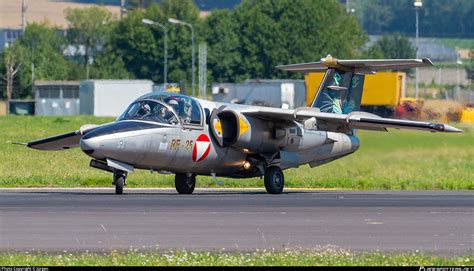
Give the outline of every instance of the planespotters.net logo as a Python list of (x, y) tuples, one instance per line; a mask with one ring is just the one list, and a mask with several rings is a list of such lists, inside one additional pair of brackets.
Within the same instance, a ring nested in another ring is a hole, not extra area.
[(421, 266), (419, 269), (419, 271), (474, 271), (474, 267), (425, 267)]

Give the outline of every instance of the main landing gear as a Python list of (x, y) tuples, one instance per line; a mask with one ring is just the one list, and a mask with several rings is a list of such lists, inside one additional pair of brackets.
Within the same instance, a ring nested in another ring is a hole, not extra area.
[(271, 166), (266, 169), (264, 176), (264, 182), (266, 190), (269, 194), (278, 194), (282, 193), (284, 186), (284, 175), (282, 171), (279, 167), (275, 166)]
[(114, 171), (113, 176), (115, 187), (115, 193), (118, 195), (122, 195), (123, 193), (123, 189), (126, 184), (126, 180), (127, 174), (123, 172), (115, 172)]
[[(266, 190), (269, 194), (278, 194), (282, 193), (284, 186), (284, 175), (282, 171), (279, 167), (275, 166), (271, 166), (266, 169), (264, 176), (264, 182)], [(175, 174), (175, 185), (176, 191), (180, 194), (192, 194), (194, 190), (196, 182), (196, 175), (192, 174)], [(127, 173), (123, 172), (114, 172), (113, 176), (116, 194), (119, 195), (123, 194), (123, 189), (126, 184)]]
[(192, 194), (194, 190), (196, 181), (196, 175), (190, 174), (191, 175), (185, 174), (176, 174), (175, 177), (175, 185), (176, 189), (179, 194)]

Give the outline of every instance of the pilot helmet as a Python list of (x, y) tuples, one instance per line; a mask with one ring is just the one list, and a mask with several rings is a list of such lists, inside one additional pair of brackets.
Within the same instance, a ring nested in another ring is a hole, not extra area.
[(179, 105), (177, 101), (172, 99), (173, 100), (171, 100), (167, 103), (176, 110), (177, 110)]
[(151, 108), (149, 104), (145, 103), (142, 107), (146, 112), (151, 112)]

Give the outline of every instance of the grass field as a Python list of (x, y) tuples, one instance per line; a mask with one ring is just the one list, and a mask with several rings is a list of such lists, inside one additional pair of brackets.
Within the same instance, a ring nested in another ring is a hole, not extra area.
[[(285, 171), (286, 187), (366, 189), (474, 189), (474, 129), (470, 126), (459, 126), (467, 131), (461, 134), (449, 134), (392, 130), (388, 133), (360, 131), (361, 147), (356, 153), (331, 163), (311, 169), (307, 166)], [(78, 129), (82, 124), (91, 123), (101, 124), (113, 119), (81, 116), (73, 117), (35, 117), (1, 116), (0, 121), (0, 187), (88, 187), (111, 186), (111, 174), (87, 166), (90, 159), (78, 149), (58, 152), (43, 152), (16, 145), (8, 144), (7, 141), (16, 141), (25, 142)], [(148, 171), (138, 171), (129, 175), (128, 182), (130, 187), (174, 187), (173, 175), (152, 174)], [(209, 177), (198, 176), (197, 187), (263, 187), (263, 181), (259, 178), (237, 180), (220, 178), (218, 184)]]
[(71, 253), (51, 254), (10, 253), (0, 254), (0, 266), (53, 266), (57, 265), (74, 266), (124, 266), (209, 266), (335, 266), (428, 266), (472, 266), (474, 262), (470, 255), (445, 257), (430, 255), (424, 255), (418, 252), (406, 253), (393, 253), (389, 254), (379, 252), (357, 253), (337, 248), (325, 247), (311, 250), (291, 250), (287, 249), (275, 251), (235, 252), (190, 252), (182, 250), (163, 252), (145, 252), (133, 251), (121, 253), (115, 251), (103, 254), (89, 253)]

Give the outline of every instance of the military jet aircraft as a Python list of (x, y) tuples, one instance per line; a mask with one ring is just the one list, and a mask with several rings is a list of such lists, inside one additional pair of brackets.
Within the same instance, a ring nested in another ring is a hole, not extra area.
[(434, 132), (463, 132), (449, 125), (385, 118), (359, 111), (365, 76), (382, 70), (403, 69), (433, 65), (429, 59), (387, 60), (338, 60), (329, 56), (317, 62), (279, 66), (281, 70), (299, 72), (325, 72), (324, 78), (311, 107), (288, 109), (218, 103), (169, 92), (156, 92), (147, 94), (133, 101), (114, 122), (102, 125), (85, 125), (76, 131), (26, 143), (28, 147), (40, 150), (63, 150), (78, 147), (91, 158), (90, 166), (112, 173), (116, 194), (122, 194), (128, 174), (136, 169), (144, 169), (158, 172), (175, 174), (175, 187), (179, 194), (191, 194), (195, 187), (196, 175), (221, 176), (237, 178), (264, 177), (265, 190), (272, 195), (282, 193), (284, 186), (284, 175), (282, 170), (308, 164), (313, 167), (328, 163), (355, 152), (359, 147), (359, 140), (355, 130), (387, 131), (387, 128), (423, 130)]

